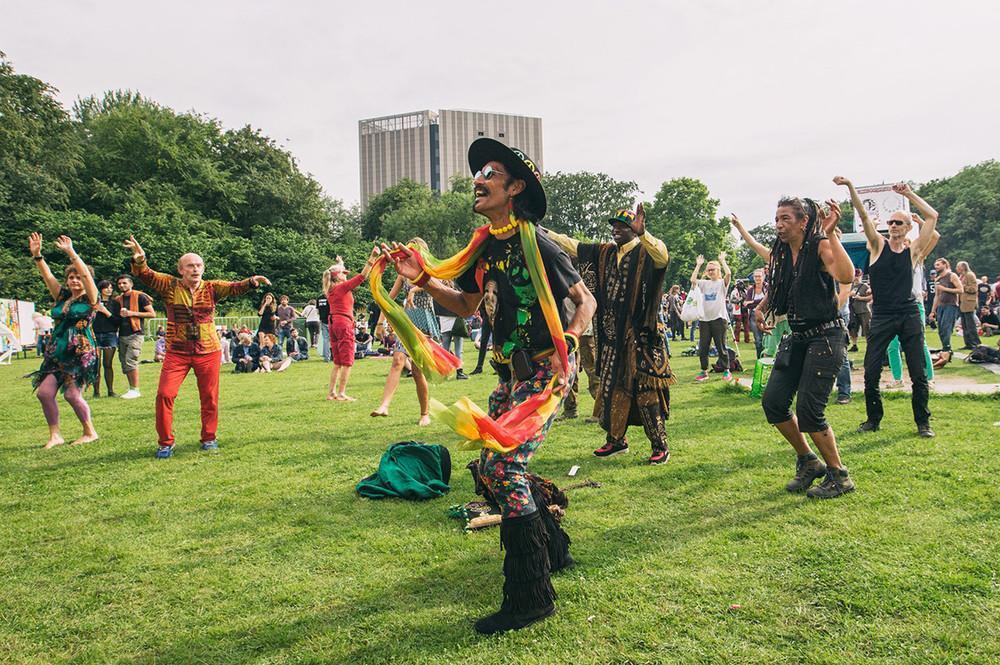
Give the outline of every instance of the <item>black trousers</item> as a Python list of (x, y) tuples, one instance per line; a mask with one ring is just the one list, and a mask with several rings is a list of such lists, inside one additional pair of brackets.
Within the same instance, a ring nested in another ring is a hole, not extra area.
[(903, 315), (873, 315), (864, 362), (864, 389), (868, 422), (879, 423), (883, 417), (883, 408), (879, 385), (883, 364), (890, 342), (898, 335), (902, 352), (905, 356), (907, 368), (912, 384), (911, 402), (914, 419), (918, 426), (929, 424), (930, 413), (928, 408), (929, 390), (924, 359), (924, 328), (918, 310), (914, 306), (914, 312)]
[(973, 348), (980, 345), (981, 341), (978, 334), (975, 312), (961, 312), (961, 318), (963, 330), (964, 345)]
[(841, 367), (846, 353), (847, 336), (842, 328), (830, 328), (817, 335), (803, 339), (790, 334), (782, 340), (762, 398), (762, 406), (769, 424), (779, 424), (792, 419), (791, 404), (797, 392), (796, 413), (799, 430), (804, 433), (825, 431), (829, 426), (825, 418), (825, 409), (835, 378)]
[(726, 332), (728, 328), (728, 322), (722, 318), (709, 321), (699, 321), (699, 357), (702, 371), (706, 371), (709, 365), (708, 358), (709, 349), (712, 342), (714, 342), (718, 352), (718, 356), (723, 369), (728, 369), (729, 356), (725, 349)]

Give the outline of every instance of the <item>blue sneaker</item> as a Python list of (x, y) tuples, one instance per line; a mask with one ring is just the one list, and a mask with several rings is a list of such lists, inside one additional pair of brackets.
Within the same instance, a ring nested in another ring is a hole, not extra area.
[(166, 459), (171, 457), (173, 450), (173, 446), (160, 445), (155, 453), (155, 457), (159, 459)]
[(202, 442), (200, 445), (200, 449), (203, 451), (213, 451), (218, 450), (219, 446), (217, 440), (212, 440), (210, 441)]

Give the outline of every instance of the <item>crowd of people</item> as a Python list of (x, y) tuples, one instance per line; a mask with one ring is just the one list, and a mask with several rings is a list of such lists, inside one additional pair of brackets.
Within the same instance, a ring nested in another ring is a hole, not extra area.
[[(833, 179), (846, 188), (864, 229), (869, 256), (867, 271), (856, 268), (840, 240), (838, 202), (792, 197), (779, 199), (774, 217), (776, 237), (769, 247), (759, 243), (734, 214), (732, 225), (767, 266), (735, 281), (725, 256), (695, 258), (688, 291), (665, 284), (669, 247), (647, 230), (642, 204), (609, 215), (611, 242), (584, 242), (538, 226), (547, 209), (541, 176), (531, 158), (492, 139), (478, 139), (469, 149), (475, 212), (486, 220), (463, 250), (449, 259), (433, 262), (422, 239), (376, 246), (354, 276), (340, 258), (322, 275), (322, 293), (298, 312), (286, 296), (262, 295), (257, 330), (214, 325), (217, 302), (271, 283), (259, 274), (240, 281), (206, 280), (203, 258), (190, 252), (179, 258), (174, 275), (153, 271), (134, 236), (123, 243), (131, 255), (131, 273), (98, 283), (65, 235), (54, 244), (70, 261), (60, 281), (42, 257), (42, 236), (32, 233), (28, 247), (54, 303), (49, 324), (38, 321), (42, 365), (31, 377), (50, 433), (46, 449), (63, 443), (55, 395), (61, 391), (83, 426), (82, 444), (98, 438), (83, 391), (92, 386), (99, 395), (102, 370), (107, 395), (115, 395), (112, 369), (116, 352), (130, 388), (122, 397), (140, 396), (138, 366), (144, 338), (144, 320), (153, 316), (152, 298), (134, 287), (133, 278), (161, 299), (168, 319), (155, 351), (162, 363), (156, 397), (157, 458), (174, 455), (173, 404), (185, 376), (194, 370), (201, 403), (201, 450), (217, 450), (219, 372), (225, 362), (237, 373), (283, 372), (317, 348), (332, 365), (326, 399), (336, 402), (357, 401), (346, 391), (355, 360), (373, 355), (390, 357), (381, 401), (369, 415), (385, 419), (402, 378), (413, 378), (419, 406), (418, 426), (431, 423), (430, 377), (451, 375), (463, 380), (462, 341), (471, 337), (479, 353), (473, 374), (482, 373), (487, 355), (498, 379), (484, 414), (465, 400), (435, 412), (465, 438), (483, 446), (476, 475), (501, 514), (504, 586), (500, 610), (476, 622), (476, 630), (487, 634), (522, 628), (554, 612), (553, 572), (572, 565), (568, 537), (535, 489), (528, 466), (556, 419), (577, 418), (578, 366), (587, 374), (595, 406), (588, 421), (601, 426), (605, 442), (592, 453), (601, 459), (628, 452), (628, 426), (641, 426), (650, 444), (649, 465), (664, 465), (669, 459), (670, 387), (678, 382), (671, 368), (669, 342), (698, 334), (699, 382), (707, 380), (712, 346), (723, 378), (730, 379), (736, 369), (727, 339), (753, 340), (757, 358), (768, 356), (773, 366), (761, 400), (763, 415), (795, 452), (795, 472), (785, 489), (813, 498), (830, 499), (856, 490), (824, 411), (836, 382), (839, 404), (850, 400), (848, 351), (867, 338), (864, 364), (866, 418), (857, 431), (877, 432), (883, 417), (879, 380), (886, 360), (901, 377), (903, 355), (913, 384), (912, 409), (919, 436), (930, 437), (929, 378), (936, 366), (925, 341), (925, 322), (937, 325), (942, 347), (937, 359), (950, 358), (953, 327), (961, 324), (967, 348), (996, 331), (1000, 286), (977, 278), (967, 263), (936, 258), (929, 282), (923, 278), (923, 265), (939, 239), (936, 211), (903, 183), (893, 187), (918, 213), (893, 213), (886, 234), (879, 233), (848, 178)], [(376, 306), (358, 314), (353, 294), (369, 277)], [(398, 275), (388, 293), (381, 285), (382, 271), (391, 263)], [(304, 318), (308, 341), (294, 324)]]

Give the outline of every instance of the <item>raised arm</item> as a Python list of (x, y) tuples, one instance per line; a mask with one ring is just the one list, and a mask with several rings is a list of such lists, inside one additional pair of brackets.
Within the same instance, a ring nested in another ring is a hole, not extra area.
[[(471, 316), (478, 308), (483, 296), (482, 292), (471, 293), (451, 287), (438, 278), (430, 278), (422, 287), (442, 306), (463, 318)], [(402, 284), (404, 278), (413, 281), (419, 279), (423, 273), (423, 268), (414, 256), (412, 250), (398, 243), (393, 243), (392, 247), (384, 243), (381, 249), (394, 264), (398, 274), (396, 282), (390, 292), (390, 297), (394, 298)]]
[(55, 240), (55, 246), (66, 254), (75, 270), (79, 275), (83, 283), (88, 303), (94, 306), (98, 301), (100, 295), (95, 283), (92, 275), (88, 267), (74, 249), (70, 236), (62, 235)]
[(927, 255), (936, 243), (934, 236), (939, 215), (935, 209), (913, 191), (907, 183), (898, 183), (893, 186), (893, 191), (907, 198), (923, 217), (924, 221), (920, 228), (919, 235), (914, 244), (918, 247), (914, 253), (923, 257)]
[(826, 202), (827, 210), (820, 220), (821, 227), (828, 237), (820, 241), (819, 248), (819, 255), (829, 274), (839, 283), (853, 282), (854, 266), (846, 250), (841, 243), (836, 228), (841, 216), (841, 212), (838, 203), (831, 199)]
[(691, 284), (692, 288), (697, 286), (698, 277), (701, 267), (705, 260), (703, 255), (698, 255), (696, 259), (696, 263), (690, 279)]
[(29, 251), (42, 278), (53, 300), (57, 299), (61, 289), (61, 285), (54, 275), (41, 253), (43, 238), (40, 233), (34, 232), (29, 235)]
[(162, 295), (167, 293), (174, 280), (172, 276), (154, 271), (148, 267), (145, 252), (133, 235), (122, 244), (132, 252), (132, 273), (143, 283)]
[(770, 249), (765, 246), (754, 238), (745, 228), (735, 214), (731, 214), (730, 219), (732, 226), (736, 229), (743, 239), (745, 243), (753, 249), (757, 255), (761, 257), (766, 262), (770, 262)]
[(723, 270), (723, 277), (726, 288), (729, 286), (732, 277), (731, 270), (727, 263), (725, 259), (726, 255), (725, 251), (720, 253), (718, 257), (721, 266)]
[(835, 184), (848, 187), (850, 197), (853, 207), (861, 220), (868, 245), (868, 248), (871, 255), (877, 257), (881, 252), (884, 240), (877, 230), (874, 224), (871, 220), (852, 182), (843, 176), (837, 176), (832, 179)]
[(548, 229), (543, 229), (549, 238), (565, 252), (571, 257), (577, 257), (579, 241), (575, 239)]
[[(919, 252), (915, 250), (912, 252), (914, 259), (914, 265), (924, 261), (930, 254), (939, 242), (941, 236), (939, 232), (935, 230), (928, 240), (928, 244), (922, 248)], [(917, 213), (911, 213), (911, 218), (914, 224), (916, 224), (922, 235), (924, 226), (924, 221)]]
[(640, 242), (645, 249), (652, 260), (654, 265), (658, 269), (662, 269), (666, 267), (669, 261), (669, 253), (664, 242), (651, 234), (646, 232), (644, 207), (642, 203), (638, 203), (634, 220), (630, 223), (630, 227), (640, 240)]

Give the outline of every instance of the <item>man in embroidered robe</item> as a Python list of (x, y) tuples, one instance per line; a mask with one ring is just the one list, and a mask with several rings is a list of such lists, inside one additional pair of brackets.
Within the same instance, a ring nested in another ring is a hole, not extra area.
[(609, 219), (614, 243), (584, 243), (551, 231), (547, 233), (564, 251), (578, 259), (582, 273), (590, 265), (596, 274), (597, 313), (594, 319), (594, 330), (597, 343), (597, 374), (600, 378), (600, 388), (596, 397), (595, 413), (607, 435), (605, 444), (593, 452), (597, 457), (608, 457), (628, 451), (626, 432), (629, 425), (642, 425), (653, 449), (648, 464), (663, 464), (669, 460), (665, 423), (669, 416), (669, 385), (675, 382), (668, 361), (663, 328), (658, 316), (669, 253), (663, 242), (646, 232), (643, 206), (639, 204), (636, 212), (621, 210)]

